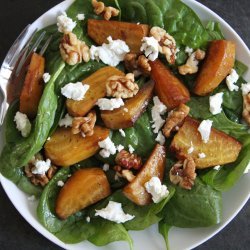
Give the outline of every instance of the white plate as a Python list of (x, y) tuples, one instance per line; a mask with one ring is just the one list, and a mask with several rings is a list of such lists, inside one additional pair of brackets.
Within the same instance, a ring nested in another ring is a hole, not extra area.
[[(176, 250), (190, 249), (195, 247), (204, 242), (220, 231), (224, 227), (233, 219), (242, 208), (247, 201), (250, 195), (250, 174), (248, 174), (243, 176), (233, 189), (223, 194), (223, 218), (221, 224), (212, 227), (206, 228), (185, 229), (175, 228), (171, 229), (169, 237), (170, 247), (171, 249)], [(11, 182), (2, 176), (0, 174), (0, 180), (5, 191), (11, 201), (20, 213), (34, 228), (48, 239), (58, 245), (66, 249), (79, 250), (81, 249), (96, 250), (128, 249), (127, 243), (119, 242), (112, 243), (104, 247), (97, 247), (86, 241), (78, 244), (70, 245), (65, 244), (59, 240), (52, 234), (47, 231), (38, 221), (36, 215), (36, 209), (37, 203), (28, 202), (27, 195), (21, 191)], [(192, 8), (200, 17), (203, 21), (212, 20), (220, 22), (224, 34), (226, 38), (234, 41), (237, 46), (237, 58), (247, 65), (250, 65), (250, 52), (242, 40), (232, 28), (222, 19), (208, 8), (197, 2), (192, 0), (184, 0), (184, 2)], [(136, 232), (131, 230), (130, 234), (134, 241), (135, 249), (153, 250), (165, 249), (165, 244), (162, 237), (158, 232), (156, 224), (145, 230)], [(51, 9), (35, 21), (32, 25), (32, 29), (45, 27), (56, 22), (56, 16), (62, 11), (68, 8), (73, 1), (74, 0), (67, 0)], [(250, 79), (250, 71), (249, 69), (245, 77), (246, 79)], [(0, 147), (3, 147), (3, 139), (1, 139)]]

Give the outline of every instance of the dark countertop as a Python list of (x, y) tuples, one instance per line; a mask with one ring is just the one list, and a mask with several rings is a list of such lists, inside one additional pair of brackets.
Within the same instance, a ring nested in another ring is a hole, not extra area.
[[(61, 249), (46, 239), (35, 230), (24, 220), (11, 203), (0, 185), (0, 249), (3, 250), (7, 249), (32, 250), (34, 249), (39, 250)], [(57, 0), (43, 1), (45, 0), (10, 0), (8, 1), (0, 0), (2, 6), (0, 10), (0, 29), (1, 33), (0, 46), (0, 62), (2, 61), (8, 49), (22, 29), (29, 23), (31, 23), (44, 12), (61, 1)], [(197, 248), (197, 250), (226, 249), (228, 250), (233, 249), (250, 249), (250, 239), (249, 235), (250, 225), (249, 221), (250, 213), (250, 200), (244, 208), (232, 222), (224, 229), (214, 237)], [(238, 33), (244, 40), (248, 47), (250, 47), (250, 34), (249, 30), (250, 22), (250, 11), (249, 0), (216, 0), (204, 0), (199, 1), (213, 10), (229, 23)]]

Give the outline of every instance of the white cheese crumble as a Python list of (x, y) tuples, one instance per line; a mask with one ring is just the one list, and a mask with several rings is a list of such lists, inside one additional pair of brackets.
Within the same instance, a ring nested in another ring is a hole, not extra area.
[(156, 96), (153, 98), (154, 106), (152, 108), (151, 112), (153, 123), (152, 128), (154, 129), (153, 131), (154, 133), (158, 133), (162, 126), (164, 125), (165, 121), (165, 120), (161, 118), (161, 115), (164, 115), (166, 113), (167, 109), (167, 107), (159, 100), (158, 96)]
[(130, 153), (132, 154), (135, 150), (132, 146), (132, 145), (129, 144), (128, 147)]
[(223, 102), (223, 92), (219, 92), (221, 93), (218, 93), (214, 95), (209, 97), (209, 99), (210, 109), (209, 107), (210, 112), (214, 115), (221, 113), (222, 109), (221, 106)]
[(155, 141), (159, 142), (160, 145), (164, 145), (165, 143), (165, 138), (162, 132), (160, 132), (162, 131), (158, 132), (158, 134), (155, 140)]
[(105, 98), (102, 98), (98, 99), (98, 100), (96, 104), (100, 109), (101, 110), (112, 110), (122, 107), (120, 106), (124, 106), (124, 103), (122, 99), (120, 98), (113, 98), (109, 99)]
[(169, 192), (166, 185), (162, 185), (160, 179), (157, 177), (153, 177), (147, 182), (146, 182), (144, 186), (145, 186), (147, 192), (152, 195), (152, 199), (154, 203), (158, 203), (168, 196), (169, 194)]
[(219, 165), (218, 165), (213, 168), (213, 169), (217, 171), (219, 170), (221, 166)]
[(128, 108), (124, 108), (124, 110), (123, 108), (124, 112), (128, 112)]
[(249, 163), (246, 168), (244, 172), (244, 174), (248, 174), (250, 169), (250, 163)]
[(105, 208), (98, 210), (94, 210), (96, 211), (95, 216), (99, 216), (105, 219), (118, 223), (124, 223), (127, 221), (131, 220), (135, 217), (134, 215), (126, 214), (124, 212), (121, 205), (123, 204), (117, 202), (111, 201), (110, 200), (108, 204)]
[(85, 95), (88, 90), (90, 86), (81, 82), (76, 82), (78, 83), (69, 83), (62, 88), (61, 87), (61, 91), (62, 95), (69, 99), (76, 100), (74, 101), (79, 101), (84, 99)]
[(108, 136), (105, 140), (101, 141), (98, 142), (99, 147), (102, 149), (99, 153), (103, 158), (107, 158), (111, 155), (114, 155), (116, 152), (116, 148), (114, 144)]
[(124, 130), (123, 129), (119, 129), (119, 131), (122, 137), (125, 137), (126, 135)]
[(68, 114), (66, 114), (64, 118), (63, 118), (59, 121), (59, 125), (60, 127), (64, 126), (65, 128), (68, 127), (72, 127), (73, 117), (72, 117)]
[(30, 134), (31, 128), (31, 124), (26, 114), (24, 114), (18, 111), (15, 116), (14, 119), (15, 124), (16, 122), (16, 129), (20, 131), (22, 136), (25, 137), (26, 137)]
[(234, 84), (238, 81), (239, 77), (239, 76), (235, 70), (236, 69), (231, 69), (230, 73), (226, 78), (226, 83), (228, 87), (229, 90), (232, 91), (238, 91), (239, 89), (240, 88), (236, 85)]
[(200, 159), (202, 159), (206, 157), (206, 154), (202, 152), (203, 153), (199, 153), (198, 155)]
[(150, 61), (154, 61), (158, 58), (159, 50), (159, 45), (157, 40), (153, 37), (144, 37), (142, 40), (142, 44), (140, 49)]
[(37, 199), (36, 198), (33, 194), (31, 197), (30, 195), (27, 199), (29, 200), (27, 201), (33, 202)]
[(48, 136), (47, 141), (50, 141), (51, 139), (51, 137), (49, 137)]
[(57, 182), (57, 186), (62, 187), (64, 186), (64, 182), (61, 180), (60, 180)]
[(83, 21), (85, 18), (85, 14), (81, 13), (78, 13), (80, 14), (76, 14), (78, 15), (76, 16), (79, 21)]
[(211, 131), (211, 129), (213, 121), (209, 120), (203, 120), (200, 124), (198, 128), (198, 130), (200, 133), (202, 139), (204, 143), (207, 143), (209, 140), (210, 135)]
[(241, 87), (242, 91), (242, 95), (248, 95), (246, 94), (250, 93), (250, 82), (248, 83), (242, 84)]
[(34, 174), (43, 175), (48, 171), (51, 165), (51, 160), (49, 159), (45, 160), (47, 161), (40, 160), (36, 160), (34, 164), (34, 168), (32, 169), (32, 173)]
[(50, 81), (51, 75), (48, 73), (44, 73), (43, 75), (43, 79), (44, 83), (46, 83)]
[(190, 154), (194, 151), (194, 149), (192, 141), (191, 140), (191, 145), (189, 149), (188, 147), (187, 153)]
[(62, 33), (67, 33), (72, 32), (72, 31), (75, 27), (76, 26), (76, 22), (75, 22), (70, 18), (67, 16), (66, 12), (64, 12), (59, 16), (57, 17), (57, 21), (58, 31)]
[(119, 181), (119, 175), (116, 173), (114, 177), (115, 181)]
[(109, 167), (109, 163), (108, 165), (107, 163), (103, 165), (103, 171), (106, 171), (104, 172), (108, 171), (110, 166)]
[(111, 36), (110, 36), (106, 39), (108, 40), (108, 44), (102, 44), (102, 46), (97, 47), (92, 45), (90, 49), (90, 56), (92, 60), (100, 60), (104, 63), (111, 66), (115, 67), (116, 66), (122, 61), (124, 61), (124, 58), (127, 53), (131, 51), (130, 50), (126, 43), (124, 41), (117, 39), (119, 40), (113, 40)]
[(123, 145), (119, 145), (116, 147), (118, 152), (122, 151), (124, 148), (124, 146)]
[(186, 53), (187, 53), (189, 57), (190, 57), (193, 52), (193, 48), (191, 48), (187, 46), (186, 45), (185, 52)]
[(91, 219), (90, 218), (88, 215), (86, 218), (86, 222), (89, 223)]

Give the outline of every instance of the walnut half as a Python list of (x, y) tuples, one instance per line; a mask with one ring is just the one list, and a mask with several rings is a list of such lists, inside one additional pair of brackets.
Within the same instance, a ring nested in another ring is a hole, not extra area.
[(66, 63), (70, 65), (74, 65), (78, 63), (81, 63), (82, 61), (87, 62), (90, 60), (90, 55), (89, 48), (85, 43), (84, 41), (80, 41), (74, 33), (70, 32), (71, 33), (64, 34), (59, 47), (62, 58)]
[(170, 179), (170, 180), (173, 184), (177, 184), (182, 188), (190, 190), (194, 184), (195, 178), (196, 180), (196, 175), (195, 171), (196, 167), (194, 160), (191, 158), (187, 158), (189, 159), (185, 159), (184, 162), (180, 161), (177, 162), (171, 169), (169, 173)]
[(132, 169), (139, 170), (142, 166), (142, 159), (138, 155), (130, 153), (129, 152), (125, 150), (121, 150), (117, 155), (115, 160), (116, 164), (117, 164), (121, 167), (127, 169)]
[(108, 7), (106, 7), (104, 3), (100, 1), (99, 3), (97, 0), (92, 0), (92, 5), (94, 9), (94, 12), (98, 15), (103, 15), (104, 19), (106, 20), (110, 20), (110, 18), (114, 16), (118, 16), (119, 14), (119, 10), (115, 8), (110, 6)]
[(167, 116), (166, 122), (163, 129), (163, 134), (168, 138), (171, 134), (172, 131), (176, 131), (183, 123), (190, 110), (190, 108), (184, 104), (180, 104), (176, 109), (170, 112), (168, 118)]
[(137, 94), (139, 90), (139, 88), (134, 79), (134, 74), (130, 73), (125, 76), (118, 76), (116, 75), (109, 78), (108, 79), (106, 85), (106, 90), (107, 96), (109, 96), (117, 98), (130, 98)]
[(86, 117), (75, 117), (72, 122), (72, 133), (75, 134), (81, 133), (83, 137), (88, 136), (92, 136), (94, 132), (94, 129), (93, 131), (96, 121), (96, 112), (94, 111), (90, 111)]

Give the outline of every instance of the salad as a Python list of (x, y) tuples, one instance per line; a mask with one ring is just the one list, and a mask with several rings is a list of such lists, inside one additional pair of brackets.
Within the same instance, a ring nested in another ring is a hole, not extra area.
[(52, 40), (44, 56), (33, 53), (19, 97), (10, 105), (5, 121), (5, 145), (0, 158), (0, 173), (12, 181), (22, 190), (30, 195), (29, 199), (38, 198), (37, 216), (41, 224), (63, 242), (72, 244), (87, 240), (100, 247), (114, 241), (127, 241), (132, 250), (134, 246), (128, 230), (142, 230), (157, 222), (168, 249), (168, 233), (172, 226), (186, 228), (211, 226), (222, 222), (222, 192), (229, 190), (249, 168), (250, 137), (249, 133), (250, 115), (250, 85), (242, 77), (248, 67), (235, 59), (235, 42), (226, 40), (221, 32), (219, 24), (211, 21), (204, 25), (190, 8), (178, 0), (153, 1), (149, 0), (118, 0), (112, 1), (76, 0), (65, 13), (61, 13), (57, 18), (57, 23), (37, 32), (35, 39), (45, 30), (44, 42), (53, 34)]

